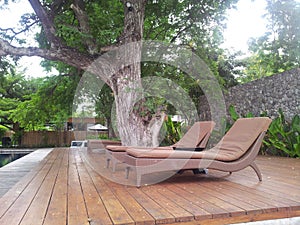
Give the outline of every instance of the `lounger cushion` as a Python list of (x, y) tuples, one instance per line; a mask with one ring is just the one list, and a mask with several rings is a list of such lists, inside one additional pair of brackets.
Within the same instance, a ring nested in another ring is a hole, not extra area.
[(217, 145), (213, 151), (214, 152), (219, 149), (220, 150), (216, 158), (217, 160), (228, 161), (235, 160), (241, 157), (248, 150), (258, 137), (260, 133), (261, 133), (267, 130), (272, 120), (266, 117), (258, 117), (256, 118), (245, 118), (237, 120), (231, 128)]
[(201, 147), (205, 148), (205, 146), (199, 146), (200, 142), (204, 139), (207, 134), (210, 134), (213, 129), (215, 125), (216, 124), (212, 121), (204, 121), (200, 122), (195, 122), (194, 124), (185, 134), (177, 143), (172, 146), (176, 147), (189, 148)]
[(255, 141), (259, 135), (261, 133), (267, 130), (268, 127), (271, 122), (271, 119), (264, 117), (258, 117), (256, 118), (246, 118), (238, 119), (231, 128), (221, 140), (215, 147), (201, 152), (181, 151), (161, 151), (143, 150), (139, 148), (128, 148), (127, 151), (128, 154), (139, 158), (175, 158), (190, 159), (188, 158), (209, 159), (223, 161), (233, 161), (239, 159), (251, 146)]

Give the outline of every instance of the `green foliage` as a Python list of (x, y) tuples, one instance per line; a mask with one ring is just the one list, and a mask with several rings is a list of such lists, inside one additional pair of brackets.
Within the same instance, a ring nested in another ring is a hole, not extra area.
[(54, 76), (42, 79), (38, 91), (31, 94), (27, 96), (27, 100), (20, 103), (16, 109), (11, 113), (10, 118), (14, 121), (19, 123), (21, 127), (27, 130), (43, 130), (46, 124), (51, 124), (55, 126), (55, 130), (62, 130), (64, 123), (71, 114), (72, 105), (74, 94), (78, 81), (78, 77), (74, 76), (70, 77), (62, 76)]
[(113, 108), (114, 100), (114, 95), (110, 87), (106, 84), (105, 83), (99, 92), (99, 95), (95, 97), (96, 99), (96, 107), (97, 117), (101, 119), (105, 119), (107, 123), (107, 121), (111, 121), (111, 117)]
[(165, 146), (174, 144), (181, 139), (182, 135), (182, 130), (181, 132), (182, 124), (181, 122), (173, 122), (171, 118), (171, 116), (167, 116), (167, 118), (164, 122), (162, 128), (164, 135), (165, 133), (165, 137), (163, 140), (161, 145)]
[(219, 76), (223, 79), (224, 84), (223, 84), (225, 88), (228, 88), (234, 86), (238, 84), (237, 79), (234, 77), (237, 77), (242, 73), (240, 67), (241, 69), (244, 65), (243, 61), (238, 59), (238, 57), (243, 53), (239, 52), (233, 53), (220, 52), (215, 62), (217, 63), (218, 72)]
[[(254, 117), (253, 113), (249, 112), (247, 114), (243, 115), (240, 116), (236, 111), (235, 107), (233, 106), (235, 105), (230, 105), (228, 110), (232, 121), (234, 122), (238, 119), (242, 117), (243, 118), (249, 118)], [(226, 131), (228, 131), (232, 125), (233, 124), (229, 121), (227, 121), (226, 124)]]
[[(148, 1), (146, 6), (144, 28), (144, 39), (159, 40), (172, 43), (176, 43), (185, 46), (199, 56), (209, 67), (218, 80), (221, 86), (229, 87), (237, 84), (233, 75), (237, 72), (238, 62), (235, 60), (235, 56), (226, 56), (225, 52), (219, 47), (223, 41), (221, 29), (225, 27), (225, 13), (226, 9), (231, 8), (238, 1), (201, 1), (197, 0), (189, 1), (165, 0), (161, 1)], [(178, 69), (170, 66), (154, 63), (148, 63), (143, 63), (143, 68), (142, 72), (143, 76), (151, 76), (156, 75), (170, 79), (180, 85), (183, 89), (187, 91), (198, 109), (199, 100), (198, 99), (203, 93), (199, 85), (200, 80), (195, 80)]]
[(268, 21), (267, 27), (268, 31), (261, 37), (254, 39), (254, 38), (249, 41), (249, 49), (253, 54), (247, 61), (248, 65), (245, 71), (246, 76), (241, 80), (244, 82), (255, 79), (292, 69), (300, 67), (300, 47), (299, 43), (300, 37), (300, 5), (299, 1), (291, 0), (267, 0), (267, 8), (268, 13), (264, 16)]
[(232, 105), (230, 105), (229, 108), (229, 113), (231, 117), (232, 120), (235, 121), (240, 118), (240, 117), (236, 111), (234, 106)]
[[(84, 52), (91, 47), (100, 50), (100, 48), (117, 42), (117, 40), (123, 29), (124, 22), (123, 21), (123, 6), (121, 1), (84, 1), (84, 8), (88, 21), (86, 29), (82, 29), (81, 25), (72, 8), (71, 5), (75, 3), (71, 1), (66, 1), (58, 4), (54, 1), (50, 1), (47, 5), (51, 5), (51, 13), (54, 17), (57, 33), (56, 35), (63, 41), (63, 44), (76, 49), (82, 52)], [(49, 47), (43, 29), (36, 37), (41, 47)], [(91, 46), (86, 46), (88, 42)], [(99, 52), (95, 52), (97, 55)]]
[(0, 140), (1, 142), (1, 138), (5, 135), (5, 133), (8, 129), (7, 128), (0, 125)]
[[(28, 95), (36, 89), (35, 84), (30, 82), (22, 75), (15, 72), (15, 66), (7, 64), (3, 71), (0, 71), (0, 120), (1, 124), (5, 125), (9, 125), (14, 124), (10, 116), (18, 106), (20, 104), (24, 101), (28, 99)], [(10, 67), (9, 69), (6, 67)]]
[(22, 142), (21, 141), (23, 134), (23, 130), (17, 130), (19, 131), (15, 131), (14, 135), (13, 133), (12, 141), (13, 145), (18, 145)]
[(264, 143), (268, 148), (269, 151), (272, 152), (279, 150), (283, 152), (287, 155), (291, 157), (300, 157), (300, 118), (298, 114), (293, 117), (291, 122), (287, 121), (284, 116), (283, 112), (280, 108), (278, 116), (272, 122), (268, 130)]
[[(199, 96), (204, 94), (199, 86), (199, 80), (197, 81), (192, 78), (179, 69), (168, 65), (148, 62), (142, 64), (142, 71), (143, 77), (150, 78), (147, 76), (155, 76), (164, 78), (163, 81), (158, 80), (154, 77), (153, 82), (151, 79), (146, 85), (145, 83), (143, 87), (146, 91), (150, 89), (152, 93), (157, 93), (161, 97), (165, 99), (172, 99), (173, 95), (171, 90), (175, 90), (178, 89), (178, 86), (184, 90), (192, 100), (197, 109), (199, 105)], [(164, 101), (161, 99), (157, 98), (158, 102), (159, 101), (157, 105), (164, 105), (166, 108), (168, 114), (174, 114), (176, 113), (173, 106), (166, 101)], [(160, 88), (156, 91), (153, 89), (155, 88), (153, 84), (157, 84)], [(184, 109), (183, 110), (184, 105), (175, 108), (183, 109), (182, 111), (188, 111)], [(182, 99), (182, 96), (178, 96), (177, 99)], [(177, 90), (176, 95), (180, 94)]]
[[(223, 41), (222, 30), (225, 26), (226, 9), (233, 7), (237, 0), (223, 1), (207, 0), (186, 0), (182, 1), (172, 0), (167, 0), (157, 1), (147, 1), (143, 29), (143, 39), (148, 40), (158, 40), (170, 43), (177, 43), (190, 48), (205, 61), (221, 83), (228, 87), (236, 84), (233, 74), (234, 69), (221, 59), (228, 59), (219, 47)], [(49, 1), (55, 21), (57, 32), (57, 36), (61, 38), (66, 45), (82, 52), (84, 52), (91, 48), (97, 49), (96, 55), (102, 55), (101, 48), (107, 46), (113, 45), (121, 41), (119, 39), (124, 29), (124, 23), (123, 19), (124, 15), (123, 6), (121, 1), (88, 1), (84, 2), (84, 8), (88, 18), (89, 30), (83, 30), (74, 12), (70, 6), (72, 2), (68, 1), (58, 4), (55, 2)], [(37, 38), (42, 48), (49, 47), (48, 43), (42, 30)], [(53, 66), (58, 66), (51, 63), (44, 63), (44, 65)], [(193, 92), (192, 86), (188, 91)], [(86, 46), (88, 42), (93, 46)], [(145, 76), (153, 75), (145, 73)]]

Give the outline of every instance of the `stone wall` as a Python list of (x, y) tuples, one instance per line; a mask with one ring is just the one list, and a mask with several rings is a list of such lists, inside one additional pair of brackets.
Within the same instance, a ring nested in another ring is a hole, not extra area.
[[(291, 119), (295, 115), (300, 113), (300, 68), (277, 74), (244, 84), (238, 85), (229, 89), (224, 95), (227, 111), (230, 105), (234, 105), (236, 110), (240, 115), (244, 115), (249, 112), (252, 112), (255, 116), (259, 116), (263, 112), (267, 112), (267, 115), (274, 117), (278, 115), (279, 108), (282, 109), (287, 119)], [(210, 113), (208, 104), (205, 96), (200, 97), (200, 114), (201, 120), (210, 120)]]

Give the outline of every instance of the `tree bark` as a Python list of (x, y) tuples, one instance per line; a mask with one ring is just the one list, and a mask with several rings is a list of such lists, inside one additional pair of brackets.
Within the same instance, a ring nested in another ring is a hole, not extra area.
[(121, 69), (113, 76), (114, 82), (109, 83), (116, 97), (116, 110), (119, 134), (123, 145), (140, 146), (156, 146), (159, 144), (157, 140), (158, 134), (164, 118), (163, 113), (157, 113), (156, 115), (145, 118), (141, 109), (137, 108), (144, 101), (143, 90), (141, 80), (141, 42), (143, 34), (143, 29), (145, 5), (147, 0), (132, 0), (128, 1), (123, 1), (125, 17), (124, 18), (124, 30), (119, 39), (120, 43), (125, 50), (118, 57), (118, 62)]

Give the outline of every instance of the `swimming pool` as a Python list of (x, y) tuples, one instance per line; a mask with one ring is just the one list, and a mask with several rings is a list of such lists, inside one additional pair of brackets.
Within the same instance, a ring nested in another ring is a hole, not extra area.
[(21, 153), (23, 154), (17, 153), (12, 153), (10, 154), (0, 154), (0, 168), (6, 165), (11, 162), (16, 160), (28, 154), (29, 153)]

